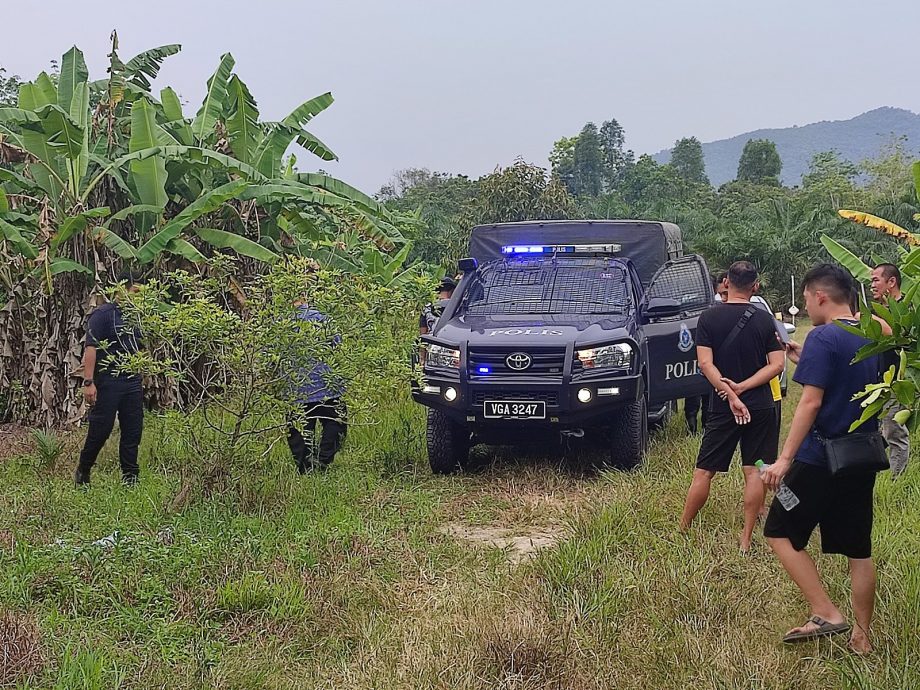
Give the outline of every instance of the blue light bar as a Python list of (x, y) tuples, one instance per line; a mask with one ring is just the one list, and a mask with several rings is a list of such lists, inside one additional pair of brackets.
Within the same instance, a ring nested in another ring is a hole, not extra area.
[(478, 367), (478, 373), (483, 374), (489, 374), (490, 372), (490, 368), (485, 366), (482, 366)]
[(528, 255), (584, 254), (604, 255), (615, 254), (621, 251), (622, 247), (618, 244), (600, 244), (596, 245), (505, 245), (501, 247), (502, 254), (511, 256)]
[(507, 245), (502, 247), (502, 253), (506, 255), (539, 254), (572, 253), (575, 251), (575, 245), (570, 245), (566, 246), (560, 245)]

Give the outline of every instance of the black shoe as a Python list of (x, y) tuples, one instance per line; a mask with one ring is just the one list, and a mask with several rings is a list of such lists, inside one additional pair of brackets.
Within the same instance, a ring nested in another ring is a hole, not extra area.
[(139, 476), (135, 474), (129, 474), (127, 475), (123, 475), (123, 484), (126, 486), (133, 486), (137, 484), (139, 480)]
[(77, 467), (74, 474), (74, 481), (76, 486), (84, 486), (90, 484), (90, 470)]
[(691, 435), (695, 435), (698, 434), (698, 427), (696, 419), (688, 419), (687, 422), (688, 430)]

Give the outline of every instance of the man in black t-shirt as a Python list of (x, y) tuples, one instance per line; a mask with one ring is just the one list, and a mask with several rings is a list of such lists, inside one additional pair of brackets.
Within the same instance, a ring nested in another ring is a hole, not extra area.
[(708, 499), (712, 480), (717, 472), (727, 472), (732, 458), (740, 442), (745, 483), (744, 500), (745, 519), (740, 541), (742, 551), (748, 551), (757, 516), (764, 502), (764, 487), (755, 464), (758, 459), (771, 464), (776, 456), (775, 426), (777, 422), (769, 381), (783, 370), (784, 362), (783, 345), (777, 340), (773, 317), (749, 303), (751, 296), (758, 288), (757, 271), (749, 261), (737, 261), (728, 270), (728, 297), (719, 308), (709, 309), (701, 315), (697, 328), (697, 353), (700, 369), (715, 389), (710, 399), (710, 411), (691, 485), (686, 500), (680, 525), (685, 531)]
[[(131, 485), (138, 480), (139, 470), (137, 459), (143, 424), (143, 393), (140, 376), (117, 371), (117, 359), (120, 355), (137, 353), (140, 348), (140, 331), (134, 326), (125, 322), (117, 300), (97, 306), (88, 321), (83, 362), (84, 370), (83, 388), (85, 400), (91, 407), (87, 434), (74, 477), (76, 485), (89, 484), (91, 470), (102, 448), (110, 436), (117, 415), (120, 429), (119, 458), (124, 482)], [(122, 275), (123, 289), (130, 291), (137, 290), (131, 273)]]

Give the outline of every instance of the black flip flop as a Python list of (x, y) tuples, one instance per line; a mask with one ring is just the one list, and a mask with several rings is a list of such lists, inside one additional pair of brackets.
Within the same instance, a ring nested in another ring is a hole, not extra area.
[(806, 632), (796, 632), (787, 634), (783, 639), (783, 643), (796, 643), (820, 638), (837, 634), (847, 633), (851, 630), (851, 626), (847, 622), (837, 623), (829, 623), (820, 617), (815, 615), (808, 619), (803, 626), (812, 623), (818, 626), (814, 629)]

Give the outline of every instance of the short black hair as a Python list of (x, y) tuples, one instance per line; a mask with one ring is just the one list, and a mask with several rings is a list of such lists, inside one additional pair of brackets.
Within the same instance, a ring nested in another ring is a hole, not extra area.
[(727, 276), (730, 284), (734, 287), (740, 289), (750, 289), (758, 279), (758, 274), (757, 270), (751, 262), (744, 260), (733, 262), (728, 271)]
[(889, 263), (882, 263), (876, 266), (876, 269), (882, 269), (882, 275), (886, 280), (894, 278), (896, 287), (900, 289), (901, 285), (901, 273), (897, 265)]
[(457, 287), (457, 283), (452, 277), (446, 276), (440, 280), (438, 288), (438, 292), (447, 291), (453, 291)]
[(821, 290), (836, 304), (852, 305), (854, 295), (856, 288), (854, 280), (848, 271), (835, 264), (823, 263), (815, 266), (806, 273), (803, 282), (803, 288), (814, 291)]

